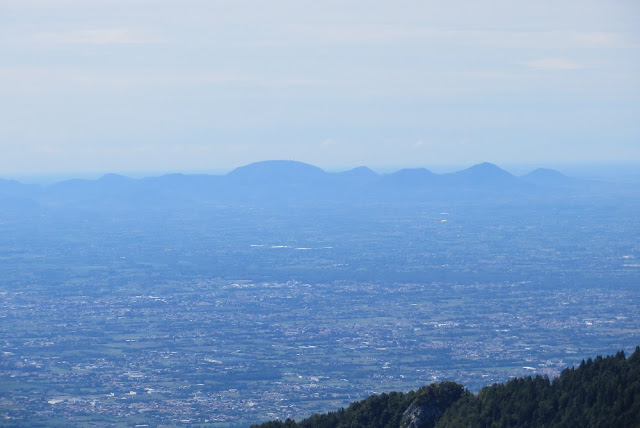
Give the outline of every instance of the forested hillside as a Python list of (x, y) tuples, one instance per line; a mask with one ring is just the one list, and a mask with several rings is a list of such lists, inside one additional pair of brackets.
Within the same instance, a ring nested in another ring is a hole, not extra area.
[(449, 381), (433, 384), (408, 393), (395, 392), (375, 395), (337, 411), (312, 416), (299, 422), (293, 420), (268, 422), (252, 428), (298, 427), (302, 428), (357, 427), (385, 428), (508, 427), (640, 427), (640, 346), (628, 359), (622, 351), (613, 356), (590, 359), (581, 363), (579, 367), (565, 369), (560, 376), (551, 381), (543, 376), (515, 378), (503, 384), (496, 384), (483, 388), (476, 396), (458, 384)]

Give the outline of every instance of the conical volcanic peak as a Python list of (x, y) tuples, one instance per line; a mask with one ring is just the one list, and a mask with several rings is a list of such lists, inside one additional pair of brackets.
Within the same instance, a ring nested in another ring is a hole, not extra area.
[(454, 173), (444, 174), (444, 178), (448, 184), (460, 186), (497, 186), (501, 187), (518, 185), (523, 183), (518, 178), (501, 168), (489, 162), (485, 162)]
[(483, 162), (458, 172), (454, 174), (461, 176), (473, 177), (477, 179), (487, 179), (501, 177), (508, 177), (513, 178), (514, 176), (510, 173), (492, 163), (487, 162)]
[(384, 177), (384, 181), (389, 184), (406, 186), (408, 187), (432, 183), (439, 176), (425, 168), (408, 168), (406, 169), (402, 169)]
[(557, 185), (567, 184), (573, 182), (574, 180), (559, 172), (555, 170), (546, 168), (539, 168), (521, 177), (523, 180), (534, 184), (543, 185), (550, 185), (559, 184)]
[(361, 166), (352, 169), (336, 173), (338, 175), (344, 177), (354, 177), (367, 179), (368, 178), (377, 178), (380, 176), (376, 172), (365, 166)]
[(325, 171), (315, 166), (301, 162), (284, 160), (272, 160), (258, 162), (237, 168), (226, 175), (227, 179), (236, 184), (258, 184), (262, 185), (287, 183), (294, 182), (314, 182), (326, 178), (327, 174)]

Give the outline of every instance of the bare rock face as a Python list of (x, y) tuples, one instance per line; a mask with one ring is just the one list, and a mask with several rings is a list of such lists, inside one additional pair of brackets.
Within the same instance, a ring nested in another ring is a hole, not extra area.
[(400, 428), (429, 428), (434, 427), (441, 414), (444, 412), (435, 406), (430, 406), (420, 405), (414, 401), (404, 413), (400, 423)]
[(452, 382), (442, 382), (422, 388), (418, 391), (418, 396), (403, 414), (400, 424), (400, 428), (433, 428), (436, 424), (447, 408), (464, 396), (470, 394), (462, 386)]

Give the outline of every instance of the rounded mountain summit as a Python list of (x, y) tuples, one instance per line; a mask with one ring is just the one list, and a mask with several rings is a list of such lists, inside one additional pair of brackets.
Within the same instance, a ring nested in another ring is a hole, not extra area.
[(226, 178), (237, 184), (260, 184), (262, 185), (270, 183), (277, 184), (287, 184), (293, 181), (300, 183), (315, 183), (327, 179), (327, 173), (320, 168), (303, 162), (287, 160), (270, 160), (257, 162), (237, 168), (227, 174)]

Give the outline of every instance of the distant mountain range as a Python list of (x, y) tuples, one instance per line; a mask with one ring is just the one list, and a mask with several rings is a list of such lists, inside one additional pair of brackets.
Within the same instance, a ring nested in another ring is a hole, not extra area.
[(53, 207), (82, 208), (100, 207), (123, 208), (154, 206), (190, 206), (194, 204), (295, 203), (331, 201), (346, 202), (424, 201), (430, 199), (456, 198), (461, 199), (520, 197), (528, 195), (545, 195), (581, 191), (593, 187), (593, 183), (568, 177), (555, 170), (539, 169), (518, 177), (491, 163), (482, 163), (454, 173), (437, 174), (423, 168), (402, 169), (390, 174), (379, 174), (364, 166), (337, 173), (327, 172), (313, 165), (294, 161), (274, 160), (253, 163), (236, 169), (224, 175), (174, 174), (137, 179), (115, 174), (107, 174), (96, 180), (75, 179), (63, 181), (47, 186), (20, 183), (13, 180), (0, 180), (0, 207), (6, 211), (34, 210)]

